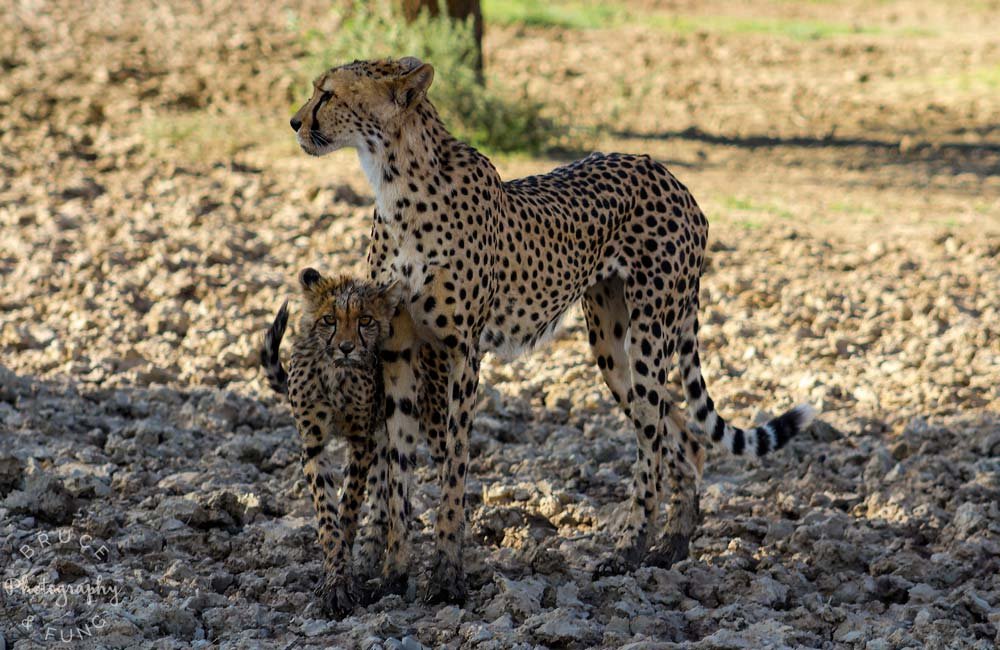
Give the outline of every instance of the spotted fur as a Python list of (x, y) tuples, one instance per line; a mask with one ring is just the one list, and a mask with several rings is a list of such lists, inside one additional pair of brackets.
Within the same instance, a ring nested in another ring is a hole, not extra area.
[[(634, 494), (618, 550), (598, 567), (599, 574), (630, 569), (642, 560), (663, 566), (685, 556), (698, 520), (697, 491), (707, 445), (719, 441), (733, 453), (763, 454), (777, 448), (809, 424), (811, 410), (803, 406), (748, 432), (724, 424), (707, 394), (697, 351), (698, 288), (705, 261), (709, 225), (688, 189), (661, 164), (647, 156), (597, 153), (546, 174), (504, 182), (486, 157), (449, 134), (426, 95), (434, 68), (411, 57), (395, 61), (358, 61), (326, 71), (314, 83), (314, 95), (291, 120), (303, 151), (318, 156), (343, 147), (354, 147), (377, 199), (368, 258), (372, 280), (400, 282), (408, 298), (407, 325), (401, 323), (385, 353), (385, 381), (391, 469), (389, 548), (383, 573), (390, 579), (408, 570), (408, 490), (418, 418), (422, 423), (440, 459), (442, 495), (435, 522), (437, 551), (426, 597), (461, 600), (465, 592), (461, 565), (469, 433), (478, 385), (480, 360), (486, 351), (512, 357), (544, 340), (572, 305), (582, 301), (591, 347), (607, 385), (636, 428), (638, 455), (633, 474)], [(666, 388), (675, 357), (679, 360), (693, 426), (684, 421)], [(669, 484), (670, 512), (664, 532), (650, 545), (665, 480)], [(418, 377), (421, 393), (419, 415), (415, 406)]]
[[(359, 599), (359, 582), (384, 556), (385, 532), (388, 526), (384, 397), (380, 347), (387, 334), (400, 297), (395, 290), (349, 278), (326, 278), (310, 267), (299, 275), (305, 306), (287, 373), (280, 360), (280, 346), (288, 321), (287, 301), (282, 306), (264, 337), (259, 357), (272, 389), (288, 396), (301, 440), (303, 469), (317, 515), (326, 574), (322, 590), (325, 609), (336, 614), (349, 609)], [(325, 443), (334, 436), (348, 441), (348, 456), (342, 493), (338, 502)], [(350, 554), (367, 485), (374, 523), (359, 544), (359, 571), (350, 566)]]

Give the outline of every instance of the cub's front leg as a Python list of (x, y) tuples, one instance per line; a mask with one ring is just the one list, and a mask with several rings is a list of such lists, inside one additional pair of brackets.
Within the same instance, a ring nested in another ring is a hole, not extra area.
[(352, 609), (361, 596), (358, 581), (351, 570), (349, 560), (351, 543), (356, 530), (359, 511), (363, 499), (366, 477), (374, 457), (374, 447), (363, 439), (353, 439), (350, 443), (344, 488), (335, 512), (337, 497), (330, 469), (330, 457), (325, 445), (334, 431), (333, 415), (327, 405), (295, 409), (297, 428), (301, 437), (303, 470), (311, 493), (318, 520), (319, 538), (324, 555), (325, 578), (320, 590), (323, 610), (333, 615), (340, 615)]
[(368, 523), (359, 532), (357, 543), (358, 549), (355, 561), (355, 574), (365, 580), (377, 578), (385, 561), (389, 520), (388, 507), (388, 480), (387, 433), (383, 422), (373, 431), (374, 460), (367, 476), (366, 500), (369, 505), (370, 511)]

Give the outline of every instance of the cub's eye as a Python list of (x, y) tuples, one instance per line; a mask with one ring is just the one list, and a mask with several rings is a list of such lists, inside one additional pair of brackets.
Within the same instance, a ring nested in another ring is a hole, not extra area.
[(335, 327), (337, 322), (336, 319), (333, 315), (327, 315), (322, 318), (322, 322), (326, 325), (333, 327)]
[(366, 315), (359, 318), (359, 324), (364, 327), (371, 325), (373, 321), (372, 317)]

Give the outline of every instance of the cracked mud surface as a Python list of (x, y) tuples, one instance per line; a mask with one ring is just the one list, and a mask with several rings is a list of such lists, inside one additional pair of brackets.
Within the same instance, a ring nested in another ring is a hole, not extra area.
[[(550, 346), (510, 364), (485, 362), (483, 394), (473, 430), (466, 554), (471, 596), (464, 607), (430, 607), (393, 596), (338, 621), (321, 616), (314, 593), (322, 571), (311, 509), (297, 465), (297, 441), (288, 408), (271, 394), (256, 366), (256, 342), (282, 300), (294, 295), (297, 269), (358, 270), (363, 260), (373, 199), (351, 151), (313, 160), (296, 152), (285, 121), (313, 75), (290, 13), (261, 14), (242, 3), (102, 3), (106, 10), (80, 15), (69, 2), (0, 11), (0, 550), (2, 647), (45, 647), (93, 622), (81, 645), (187, 647), (535, 648), (994, 647), (1000, 640), (1000, 101), (989, 72), (1000, 50), (987, 29), (1000, 15), (988, 2), (963, 10), (916, 2), (765, 4), (779, 18), (879, 26), (879, 30), (809, 39), (710, 30), (685, 34), (638, 26), (583, 31), (487, 26), (487, 66), (561, 107), (572, 106), (579, 126), (606, 126), (589, 146), (648, 153), (662, 159), (695, 193), (712, 223), (711, 263), (703, 284), (702, 348), (707, 382), (723, 415), (739, 425), (807, 400), (821, 410), (818, 426), (760, 464), (716, 455), (710, 460), (702, 492), (703, 523), (688, 559), (667, 570), (651, 568), (593, 581), (591, 567), (614, 542), (635, 453), (633, 435), (592, 365), (579, 311)], [(425, 454), (415, 505), (419, 516), (418, 563), (431, 556), (430, 516), (438, 492)], [(113, 586), (90, 599), (26, 593), (16, 581)], [(301, 24), (333, 29), (327, 3), (305, 2), (287, 5)], [(498, 159), (506, 176), (544, 171), (558, 160)], [(684, 14), (701, 10), (683, 1), (668, 7)]]

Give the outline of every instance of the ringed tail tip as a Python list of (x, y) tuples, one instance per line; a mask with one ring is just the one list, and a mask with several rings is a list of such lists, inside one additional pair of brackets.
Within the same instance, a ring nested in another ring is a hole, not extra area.
[(802, 431), (806, 429), (811, 425), (817, 414), (816, 410), (811, 404), (803, 403), (793, 408), (790, 412), (796, 415), (799, 430)]

